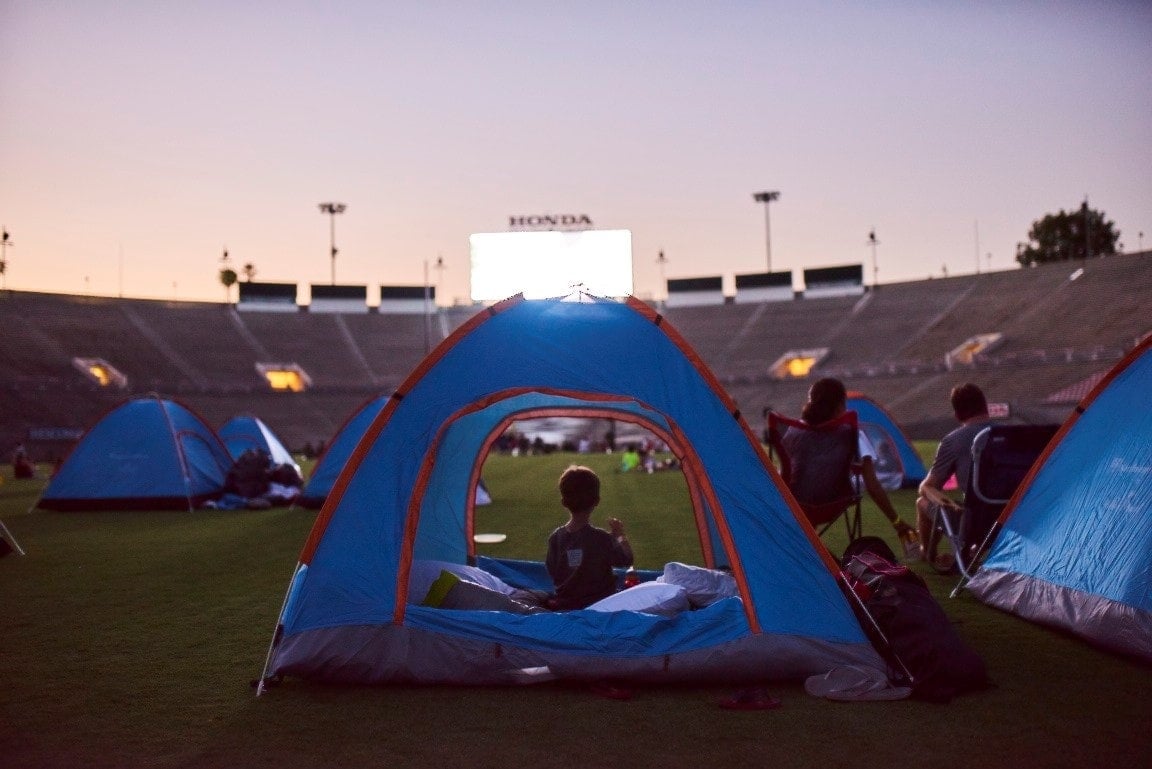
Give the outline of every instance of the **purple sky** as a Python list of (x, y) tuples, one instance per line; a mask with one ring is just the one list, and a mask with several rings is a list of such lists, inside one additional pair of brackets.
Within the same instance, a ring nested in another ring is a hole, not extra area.
[(1035, 218), (1088, 201), (1115, 222), (1126, 250), (1152, 247), (1152, 6), (1146, 2), (568, 2), (194, 2), (0, 0), (0, 221), (11, 234), (6, 283), (13, 289), (221, 301), (217, 269), (225, 245), (237, 264), (255, 263), (259, 280), (327, 284), (329, 223), (316, 204), (334, 199), (349, 206), (336, 222), (338, 283), (422, 284), (425, 261), (444, 260), (445, 270), (431, 273), (443, 304), (468, 296), (469, 234), (506, 230), (510, 215), (586, 213), (598, 228), (632, 230), (636, 295), (663, 296), (656, 253), (666, 252), (668, 278), (759, 272), (766, 268), (764, 210), (753, 191), (780, 190), (770, 210), (774, 269), (862, 263), (873, 280), (868, 234), (875, 227), (880, 282), (924, 277), (1012, 267), (1015, 250)]

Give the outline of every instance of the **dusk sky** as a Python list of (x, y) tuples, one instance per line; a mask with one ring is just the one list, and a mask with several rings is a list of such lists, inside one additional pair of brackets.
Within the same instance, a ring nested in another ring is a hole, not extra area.
[(632, 230), (636, 295), (663, 296), (657, 253), (665, 252), (667, 278), (764, 272), (766, 263), (764, 207), (751, 198), (760, 189), (781, 192), (769, 211), (774, 270), (864, 263), (867, 283), (873, 279), (868, 233), (875, 228), (880, 283), (1013, 267), (1015, 250), (1035, 219), (1088, 201), (1115, 223), (1126, 251), (1152, 248), (1152, 3), (1146, 2), (531, 2), (395, 2), (0, 0), (0, 222), (11, 234), (6, 281), (8, 289), (222, 301), (218, 261), (226, 246), (236, 267), (254, 263), (259, 281), (329, 283), (329, 219), (317, 209), (322, 201), (344, 202), (348, 210), (336, 218), (337, 283), (423, 285), (425, 264), (443, 257), (444, 269), (429, 271), (443, 305), (469, 296), (469, 234), (507, 230), (511, 215), (584, 214), (600, 229)]

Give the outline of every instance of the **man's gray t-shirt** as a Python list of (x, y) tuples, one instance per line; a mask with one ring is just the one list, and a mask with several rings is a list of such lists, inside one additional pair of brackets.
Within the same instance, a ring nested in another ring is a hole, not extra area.
[(948, 433), (942, 440), (937, 450), (935, 458), (927, 476), (932, 485), (941, 488), (951, 475), (955, 474), (959, 490), (966, 493), (972, 466), (971, 448), (976, 435), (990, 425), (988, 420), (980, 420), (959, 427)]

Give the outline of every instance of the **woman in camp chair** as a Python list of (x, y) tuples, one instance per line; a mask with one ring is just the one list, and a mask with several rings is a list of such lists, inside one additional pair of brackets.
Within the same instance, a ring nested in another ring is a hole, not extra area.
[[(858, 502), (860, 496), (858, 479), (862, 479), (868, 494), (892, 524), (907, 553), (912, 554), (907, 544), (917, 540), (913, 528), (901, 520), (876, 475), (871, 446), (858, 431), (854, 413), (846, 410), (846, 388), (837, 378), (823, 378), (813, 384), (801, 413), (802, 421), (778, 420), (789, 425), (787, 431), (773, 440), (780, 454), (783, 478), (813, 524), (826, 527)], [(849, 539), (860, 536), (859, 523), (848, 521)]]

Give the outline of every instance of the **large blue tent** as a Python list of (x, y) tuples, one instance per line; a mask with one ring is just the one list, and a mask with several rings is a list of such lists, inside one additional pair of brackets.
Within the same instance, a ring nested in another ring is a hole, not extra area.
[(156, 396), (132, 399), (113, 409), (88, 430), (54, 475), (37, 504), (42, 509), (60, 510), (193, 509), (201, 503), (221, 494), (232, 459), (219, 438), (203, 420), (184, 405)]
[(1058, 432), (1000, 518), (1001, 527), (988, 556), (967, 587), (982, 601), (1031, 620), (1064, 629), (1096, 644), (1152, 662), (1152, 408), (1148, 408), (1152, 384), (1152, 336), (1120, 362), (1077, 407)]
[[(386, 402), (343, 467), (303, 549), (284, 603), (261, 681), (283, 675), (352, 682), (510, 683), (522, 680), (528, 671), (573, 678), (608, 677), (663, 681), (732, 678), (801, 678), (845, 663), (884, 667), (865, 635), (839, 581), (837, 565), (791, 499), (740, 412), (681, 336), (653, 308), (632, 298), (625, 303), (578, 295), (582, 301), (509, 299), (479, 313), (438, 346)], [(425, 558), (459, 563), (470, 559), (474, 492), (485, 450), (512, 419), (544, 415), (604, 416), (638, 422), (664, 438), (681, 461), (695, 513), (703, 566), (730, 569), (740, 594), (671, 618), (631, 611), (518, 614), (503, 611), (447, 610), (407, 602), (412, 562)]]

